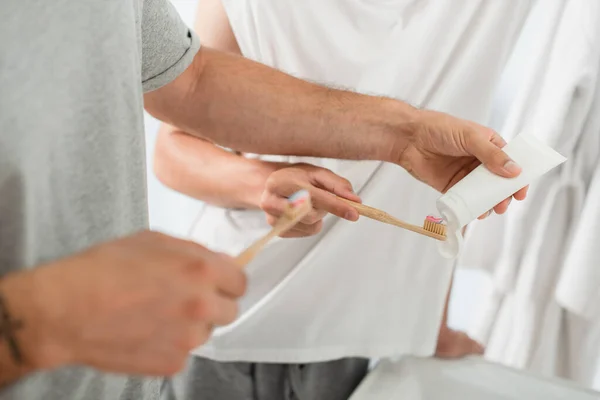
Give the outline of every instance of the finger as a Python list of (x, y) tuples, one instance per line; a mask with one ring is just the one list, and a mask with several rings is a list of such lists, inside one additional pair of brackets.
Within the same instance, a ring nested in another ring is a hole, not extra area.
[[(359, 216), (356, 209), (325, 190), (312, 187), (308, 189), (314, 209), (327, 212), (348, 220), (353, 221), (357, 221)], [(275, 217), (280, 217), (283, 213), (288, 204), (287, 199), (270, 194), (264, 197), (260, 207), (268, 214)], [(309, 217), (302, 222), (309, 223), (311, 217)], [(312, 213), (312, 218), (316, 215)]]
[(528, 187), (522, 189), (518, 192), (512, 197), (506, 199), (502, 202), (497, 205), (491, 210), (484, 214), (477, 219), (484, 219), (491, 215), (492, 211), (500, 215), (505, 213), (508, 209), (513, 198), (518, 199), (516, 200), (521, 200), (525, 199)]
[(495, 213), (500, 215), (505, 213), (507, 210), (509, 206), (511, 201), (512, 201), (512, 197), (511, 197), (507, 199), (506, 199), (494, 207), (494, 209), (493, 209)]
[[(280, 216), (285, 208), (285, 203), (282, 203), (282, 198), (289, 196), (296, 192), (299, 188), (303, 188), (310, 193), (312, 203), (314, 208), (328, 212), (345, 219), (352, 221), (356, 221), (359, 216), (355, 208), (336, 198), (334, 194), (339, 195), (353, 201), (360, 201), (360, 198), (353, 193), (350, 182), (345, 179), (338, 176), (327, 169), (316, 167), (310, 170), (309, 178), (311, 182), (307, 182), (303, 184), (297, 181), (280, 181), (276, 186), (276, 191), (265, 196), (261, 204), (261, 208), (269, 214), (276, 216)], [(320, 186), (326, 188), (321, 190)]]
[(438, 346), (435, 355), (436, 357), (449, 359), (456, 358), (460, 358), (472, 354), (481, 354), (484, 350), (482, 346), (471, 338), (464, 332), (451, 331), (445, 335), (448, 337), (438, 339)]
[(512, 196), (518, 201), (521, 201), (526, 199), (529, 187), (530, 186), (526, 186), (526, 187), (520, 190)]
[(352, 206), (341, 200), (331, 193), (323, 189), (313, 188), (310, 192), (314, 209), (322, 210), (342, 218), (352, 221), (358, 220), (359, 216), (358, 211)]
[(314, 224), (306, 224), (300, 223), (296, 224), (293, 228), (282, 234), (281, 237), (288, 238), (295, 238), (312, 236), (321, 232), (323, 225), (323, 221), (319, 221)]
[[(322, 230), (322, 220), (312, 224), (305, 224), (301, 222), (298, 223), (293, 227), (279, 236), (285, 238), (294, 238), (305, 237), (314, 235), (318, 233)], [(267, 219), (268, 223), (272, 226), (277, 222), (278, 218), (271, 215), (267, 215)]]
[(238, 298), (244, 295), (247, 287), (247, 277), (243, 270), (241, 270), (233, 258), (223, 254), (219, 254), (218, 259), (219, 263), (216, 265), (219, 271), (217, 283), (217, 287), (221, 292), (234, 298)]
[(489, 211), (482, 215), (477, 218), (480, 220), (481, 220), (485, 219), (491, 215), (493, 211), (494, 210), (489, 210)]
[(311, 177), (313, 185), (323, 189), (338, 196), (340, 196), (352, 201), (361, 202), (361, 200), (359, 196), (354, 193), (351, 182), (327, 169), (319, 168), (310, 172), (309, 176)]
[(316, 223), (321, 220), (327, 215), (327, 211), (323, 210), (316, 210), (314, 209), (308, 213), (300, 222), (304, 224), (311, 225)]
[(206, 342), (211, 336), (213, 329), (213, 325), (203, 322), (194, 322), (196, 323), (186, 324), (178, 329), (178, 331), (174, 333), (175, 337), (175, 346), (180, 349), (188, 352), (198, 347)]
[(274, 226), (279, 218), (273, 215), (267, 213), (266, 218), (269, 225)]
[(471, 353), (474, 354), (483, 355), (485, 352), (485, 347), (481, 344), (475, 341), (473, 341), (471, 347)]
[(507, 144), (507, 142), (499, 135), (494, 132), (491, 136), (490, 138), (490, 142), (497, 146), (499, 148), (504, 148)]
[(194, 292), (201, 288), (215, 289), (234, 298), (242, 297), (245, 292), (247, 284), (246, 276), (244, 272), (235, 262), (233, 258), (221, 253), (215, 253), (194, 242), (188, 242), (188, 253), (191, 257), (182, 264), (185, 271), (184, 277), (187, 281), (191, 281), (191, 287), (190, 291)]
[(207, 324), (220, 326), (228, 324), (232, 322), (237, 318), (238, 310), (237, 302), (229, 297), (223, 295), (217, 291), (208, 291), (206, 290), (198, 293), (187, 301), (186, 306), (186, 314), (191, 320)]
[(482, 134), (478, 128), (477, 130), (467, 132), (465, 146), (467, 151), (479, 160), (492, 172), (500, 176), (510, 178), (518, 176), (521, 172), (521, 168), (496, 144), (502, 143), (501, 138), (495, 133), (488, 135)]
[[(267, 214), (266, 217), (267, 221), (269, 225), (273, 226), (279, 221), (280, 217), (272, 216), (274, 215)], [(315, 222), (311, 223), (299, 222), (291, 228), (287, 230), (289, 232), (293, 231), (296, 227), (300, 226), (316, 224), (321, 220), (316, 219)], [(284, 234), (280, 236), (284, 237), (289, 237)], [(302, 231), (306, 230), (302, 228), (298, 228)]]
[(180, 261), (179, 265), (184, 272), (184, 278), (188, 281), (192, 280), (192, 285), (197, 285), (201, 287), (215, 287), (219, 290), (235, 298), (240, 297), (245, 293), (247, 283), (245, 274), (235, 262), (233, 258), (225, 254), (212, 252), (201, 245), (192, 241), (176, 239), (178, 241), (174, 249), (179, 256), (184, 255), (187, 257)]
[(312, 235), (308, 234), (299, 231), (295, 231), (292, 229), (289, 230), (281, 234), (280, 235), (279, 237), (287, 239), (298, 238), (308, 237)]
[(198, 278), (201, 284), (210, 287), (212, 285), (217, 291), (233, 298), (238, 298), (244, 295), (247, 285), (247, 278), (243, 270), (236, 264), (234, 259), (224, 254), (216, 253), (211, 253), (210, 257), (201, 268), (198, 273)]
[(281, 217), (289, 206), (289, 203), (287, 199), (273, 194), (268, 194), (262, 197), (260, 206), (263, 211), (272, 217), (269, 223), (272, 225), (276, 222), (277, 218)]
[(227, 325), (234, 322), (237, 318), (239, 310), (238, 303), (237, 301), (225, 296), (217, 295), (219, 296), (215, 296), (214, 303), (216, 309), (216, 313), (212, 323), (217, 326), (222, 326)]

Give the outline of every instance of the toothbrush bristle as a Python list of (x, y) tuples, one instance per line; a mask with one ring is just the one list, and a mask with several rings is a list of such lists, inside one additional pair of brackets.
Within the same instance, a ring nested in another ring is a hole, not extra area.
[(425, 220), (423, 227), (426, 230), (439, 235), (445, 236), (446, 234), (446, 225), (442, 224), (443, 220), (441, 218), (437, 218), (432, 216), (428, 216)]

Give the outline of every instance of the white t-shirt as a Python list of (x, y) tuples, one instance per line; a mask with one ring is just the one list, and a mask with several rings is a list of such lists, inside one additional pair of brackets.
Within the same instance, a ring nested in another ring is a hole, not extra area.
[[(444, 304), (452, 273), (452, 265), (439, 256), (433, 240), (364, 218), (355, 224), (328, 216), (322, 233), (311, 238), (274, 240), (248, 267), (249, 290), (241, 305), (242, 315), (234, 324), (217, 330), (209, 342), (193, 353), (218, 360), (262, 362), (314, 362), (351, 356), (380, 357), (402, 354), (431, 355), (434, 349)], [(481, 122), (487, 121), (494, 89), (530, 6), (531, 1), (498, 2), (471, 0), (458, 7), (455, 0), (329, 0), (223, 0), (242, 53), (248, 57), (306, 79), (362, 92), (386, 95)], [(366, 204), (381, 208), (402, 219), (421, 224), (425, 216), (435, 211), (436, 192), (413, 178), (398, 166), (376, 162), (358, 162), (271, 156), (262, 159), (309, 162), (326, 167), (349, 179)], [(262, 212), (224, 209), (206, 205), (192, 228), (191, 238), (212, 248), (235, 255), (270, 229)]]

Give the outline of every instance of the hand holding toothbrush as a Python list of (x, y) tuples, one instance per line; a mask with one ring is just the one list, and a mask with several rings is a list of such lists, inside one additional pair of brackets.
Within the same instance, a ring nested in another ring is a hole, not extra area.
[(322, 228), (322, 220), (329, 213), (351, 221), (356, 221), (359, 215), (356, 209), (335, 196), (358, 202), (362, 201), (353, 191), (350, 182), (327, 169), (307, 164), (294, 164), (272, 173), (266, 182), (261, 201), (261, 207), (266, 213), (269, 224), (273, 225), (284, 212), (287, 206), (289, 196), (301, 189), (307, 190), (310, 194), (313, 207), (309, 214), (281, 237), (300, 237), (309, 236), (319, 233)]

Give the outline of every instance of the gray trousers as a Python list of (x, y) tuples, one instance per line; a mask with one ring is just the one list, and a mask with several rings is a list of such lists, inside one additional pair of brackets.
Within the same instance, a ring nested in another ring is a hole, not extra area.
[(161, 391), (161, 400), (347, 400), (366, 375), (369, 367), (369, 360), (352, 358), (320, 363), (302, 364), (230, 363), (218, 362), (195, 356), (190, 358), (186, 370), (171, 380), (166, 380)]

